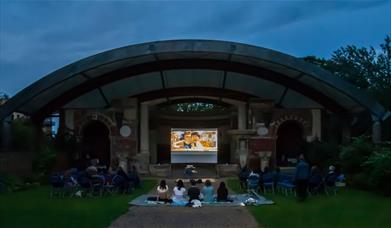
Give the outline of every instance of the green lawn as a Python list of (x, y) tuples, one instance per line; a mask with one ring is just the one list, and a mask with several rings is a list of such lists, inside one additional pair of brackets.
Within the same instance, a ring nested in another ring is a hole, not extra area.
[(129, 207), (128, 202), (134, 198), (150, 190), (157, 182), (153, 180), (147, 180), (143, 182), (143, 188), (138, 189), (131, 194), (127, 195), (121, 195), (105, 196), (101, 198), (96, 197), (92, 198), (49, 198), (50, 186), (40, 187), (26, 191), (14, 193), (0, 194), (0, 228), (17, 227), (68, 227), (92, 227), (96, 228), (101, 227), (106, 227), (116, 218), (127, 211)]
[[(293, 196), (286, 197), (279, 194), (275, 195), (267, 193), (266, 197), (274, 201), (274, 205), (257, 206), (259, 207), (252, 206), (248, 208), (262, 227), (339, 227), (391, 227), (391, 198), (379, 196), (372, 193), (351, 189), (346, 189), (335, 196), (329, 196), (323, 195), (310, 197), (307, 201), (299, 203)], [(229, 180), (228, 185), (233, 191), (240, 192), (239, 182), (235, 180)]]

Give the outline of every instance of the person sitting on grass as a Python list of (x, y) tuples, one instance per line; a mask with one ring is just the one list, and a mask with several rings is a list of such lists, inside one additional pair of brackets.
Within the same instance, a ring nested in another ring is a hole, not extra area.
[(233, 200), (229, 199), (228, 196), (228, 189), (226, 187), (225, 182), (221, 182), (218, 189), (217, 190), (217, 201), (219, 202), (223, 201), (224, 202), (233, 202)]
[(203, 200), (205, 202), (213, 202), (214, 200), (214, 189), (212, 185), (210, 180), (206, 180), (205, 182), (205, 186), (202, 188)]
[(196, 181), (193, 179), (190, 180), (191, 186), (188, 190), (189, 203), (191, 203), (192, 200), (200, 200), (200, 190), (197, 186), (196, 188)]
[(170, 203), (173, 201), (170, 198), (169, 190), (168, 185), (167, 185), (165, 180), (161, 180), (161, 181), (158, 187), (157, 188), (157, 201), (162, 201), (166, 203)]

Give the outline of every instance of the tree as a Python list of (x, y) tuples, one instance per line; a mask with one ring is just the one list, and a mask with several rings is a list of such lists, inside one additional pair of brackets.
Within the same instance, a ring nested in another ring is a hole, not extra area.
[(2, 92), (0, 92), (0, 105), (9, 99), (9, 97), (6, 93)]
[(364, 47), (359, 48), (354, 45), (349, 45), (345, 47), (342, 47), (332, 53), (332, 55), (330, 59), (319, 58), (315, 56), (309, 56), (302, 58), (306, 61), (317, 65), (348, 81), (360, 89), (365, 90), (377, 98), (387, 109), (391, 109), (391, 100), (389, 94), (391, 94), (391, 38), (387, 35), (382, 44), (380, 44), (380, 49), (375, 49), (373, 46), (368, 48)]
[[(309, 56), (302, 58), (306, 61), (317, 65), (348, 81), (360, 89), (366, 91), (377, 99), (386, 109), (391, 110), (391, 39), (389, 35), (386, 35), (384, 42), (380, 44), (380, 48), (376, 49), (373, 46), (368, 48), (364, 47), (359, 48), (354, 45), (349, 45), (345, 47), (342, 47), (332, 53), (332, 55), (330, 59), (319, 58), (315, 56)], [(391, 121), (390, 118), (384, 123), (383, 127), (385, 132), (386, 138), (391, 138)]]

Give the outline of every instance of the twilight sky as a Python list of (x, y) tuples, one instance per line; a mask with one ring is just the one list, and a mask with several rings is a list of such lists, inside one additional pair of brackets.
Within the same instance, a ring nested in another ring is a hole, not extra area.
[(40, 0), (0, 0), (0, 92), (5, 92), (11, 96), (30, 84), (49, 73), (72, 62), (106, 50), (137, 43), (170, 39), (215, 39), (247, 43), (276, 50), (299, 57), (310, 55), (329, 57), (332, 52), (340, 47), (352, 44), (366, 47), (373, 46), (377, 49), (387, 34), (391, 34), (391, 0), (319, 0), (313, 1), (307, 0), (295, 1), (291, 0), (273, 1), (162, 1), (94, 1), (88, 0), (70, 1), (60, 0), (56, 1)]

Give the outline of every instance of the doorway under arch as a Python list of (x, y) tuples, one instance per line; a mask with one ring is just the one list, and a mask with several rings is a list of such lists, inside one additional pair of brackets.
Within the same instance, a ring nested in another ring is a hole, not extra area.
[(109, 138), (110, 132), (106, 125), (100, 121), (94, 120), (86, 124), (82, 132), (82, 161), (84, 166), (88, 166), (88, 161), (92, 159), (99, 159), (99, 163), (108, 167), (110, 164), (110, 140)]
[(300, 153), (303, 153), (304, 146), (303, 131), (303, 126), (299, 122), (292, 120), (288, 120), (281, 124), (277, 132), (278, 138), (277, 136), (276, 149), (276, 160), (278, 166), (290, 166), (295, 165), (298, 157)]

